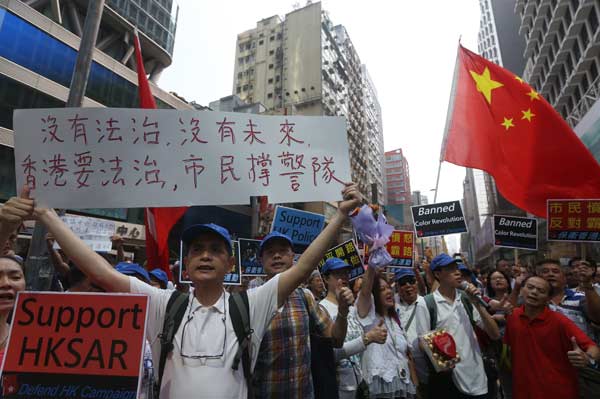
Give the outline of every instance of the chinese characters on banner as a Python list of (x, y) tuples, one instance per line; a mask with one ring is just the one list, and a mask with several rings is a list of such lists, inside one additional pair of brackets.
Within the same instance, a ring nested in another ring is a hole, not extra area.
[(365, 271), (358, 249), (353, 240), (349, 240), (332, 248), (327, 251), (323, 259), (318, 263), (319, 271), (327, 259), (334, 257), (340, 258), (352, 267), (350, 275), (350, 280), (360, 277)]
[(548, 240), (561, 241), (600, 241), (600, 199), (592, 200), (548, 200), (548, 219), (547, 217)]
[[(100, 219), (73, 215), (69, 215), (67, 216), (62, 216), (61, 218), (69, 228), (93, 250), (96, 252), (109, 252), (112, 248), (112, 243), (111, 238), (114, 234), (116, 229), (114, 221)], [(57, 242), (54, 245), (55, 248), (60, 248)]]
[(232, 244), (232, 251), (235, 258), (235, 262), (231, 271), (224, 276), (224, 285), (241, 285), (241, 276), (240, 259), (238, 250), (239, 242), (235, 240), (231, 242)]
[(390, 263), (389, 267), (398, 266), (413, 267), (413, 258), (414, 232), (406, 231), (394, 230), (390, 237), (390, 241), (386, 244), (386, 248), (394, 260)]
[(336, 117), (270, 116), (205, 111), (92, 108), (18, 109), (14, 114), (15, 140), (15, 163), (18, 186), (27, 184), (34, 189), (35, 197), (48, 206), (64, 208), (116, 208), (158, 206), (221, 205), (247, 204), (250, 196), (268, 196), (272, 203), (339, 200), (343, 182), (351, 180), (345, 119)]

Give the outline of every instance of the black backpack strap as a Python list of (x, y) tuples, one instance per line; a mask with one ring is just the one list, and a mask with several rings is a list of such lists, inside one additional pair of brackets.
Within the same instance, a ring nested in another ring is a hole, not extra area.
[(254, 332), (250, 325), (249, 304), (247, 293), (248, 292), (244, 291), (240, 293), (232, 293), (229, 298), (229, 310), (231, 317), (232, 325), (238, 341), (238, 348), (235, 355), (232, 366), (232, 370), (237, 370), (241, 359), (245, 379), (248, 387), (248, 397), (253, 398), (252, 372), (251, 365), (250, 348), (252, 335)]
[(189, 295), (176, 290), (174, 290), (169, 299), (167, 305), (164, 320), (162, 333), (159, 335), (161, 350), (160, 348), (160, 353), (158, 373), (158, 389), (160, 390), (163, 375), (167, 357), (169, 353), (171, 353), (174, 347), (173, 342), (174, 337), (181, 323), (188, 305)]
[(437, 306), (434, 299), (433, 294), (427, 294), (424, 298), (427, 307), (429, 312), (430, 318), (430, 330), (435, 330), (437, 323)]
[(473, 305), (470, 299), (466, 294), (461, 294), (461, 300), (469, 318), (470, 322), (474, 329), (476, 326), (476, 324), (474, 320), (474, 316)]

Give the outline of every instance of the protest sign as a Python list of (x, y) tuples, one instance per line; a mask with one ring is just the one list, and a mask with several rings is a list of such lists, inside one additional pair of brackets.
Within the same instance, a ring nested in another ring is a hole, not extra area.
[(267, 196), (274, 203), (340, 200), (343, 182), (351, 180), (345, 119), (338, 117), (271, 116), (188, 110), (164, 110), (94, 108), (18, 109), (14, 114), (16, 176), (18, 185), (27, 184), (34, 189), (36, 199), (48, 206), (63, 208), (108, 208), (162, 206), (221, 205), (248, 204), (250, 196)]
[(277, 206), (275, 210), (271, 231), (276, 231), (288, 235), (294, 244), (307, 246), (314, 240), (323, 229), (325, 221), (324, 215), (314, 213), (281, 206)]
[(327, 259), (334, 257), (339, 258), (343, 260), (352, 267), (350, 275), (350, 280), (360, 277), (364, 272), (364, 267), (357, 247), (353, 240), (349, 240), (328, 250), (325, 254), (324, 258), (318, 263), (319, 271)]
[(495, 246), (504, 247), (537, 250), (537, 219), (533, 218), (518, 217), (510, 216), (494, 215), (494, 238)]
[[(61, 218), (65, 224), (82, 240), (93, 250), (97, 252), (109, 252), (112, 248), (112, 242), (110, 238), (114, 235), (115, 229), (115, 222), (113, 221), (74, 215), (61, 216)], [(54, 243), (54, 247), (59, 248), (58, 243)]]
[(3, 399), (40, 397), (47, 398), (61, 397), (74, 399), (83, 398), (115, 397), (136, 399), (138, 395), (145, 337), (148, 297), (144, 295), (30, 292), (20, 292), (17, 297), (9, 341), (4, 358), (2, 373)]
[(386, 246), (387, 250), (394, 259), (390, 264), (389, 267), (402, 266), (412, 267), (413, 263), (413, 258), (414, 232), (408, 231), (394, 230), (390, 236), (390, 240)]
[(242, 275), (265, 275), (260, 259), (258, 255), (259, 252), (260, 240), (244, 239), (240, 238), (238, 246), (239, 250), (238, 251), (241, 268)]
[(556, 200), (548, 200), (547, 236), (549, 241), (569, 241), (596, 242), (600, 241), (600, 199), (580, 200), (573, 200), (560, 199)]
[(465, 222), (461, 206), (460, 201), (451, 201), (442, 203), (412, 206), (411, 208), (415, 230), (417, 237), (428, 237), (467, 232), (467, 228)]
[(239, 243), (238, 241), (232, 241), (232, 249), (233, 255), (235, 259), (233, 270), (228, 273), (224, 276), (224, 284), (229, 285), (241, 285), (241, 271), (239, 253), (238, 247)]

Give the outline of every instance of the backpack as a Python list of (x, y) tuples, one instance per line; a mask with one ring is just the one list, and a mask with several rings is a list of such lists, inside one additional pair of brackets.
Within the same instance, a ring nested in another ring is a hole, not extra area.
[[(430, 316), (430, 330), (435, 330), (437, 323), (437, 306), (434, 298), (432, 293), (425, 295), (424, 299)], [(474, 321), (473, 314), (473, 305), (469, 298), (465, 295), (461, 295), (460, 299), (466, 311), (472, 326), (475, 330), (476, 324)]]
[[(230, 294), (228, 304), (232, 323), (239, 345), (234, 358), (232, 369), (237, 370), (241, 360), (245, 379), (247, 383), (248, 391), (248, 398), (253, 398), (252, 385), (252, 376), (250, 350), (251, 337), (254, 331), (250, 327), (249, 305), (247, 292), (243, 292)], [(164, 369), (168, 355), (174, 349), (173, 340), (176, 333), (181, 323), (188, 305), (189, 294), (174, 290), (167, 304), (162, 333), (159, 335), (161, 348), (160, 353), (158, 373), (158, 391), (160, 390)]]

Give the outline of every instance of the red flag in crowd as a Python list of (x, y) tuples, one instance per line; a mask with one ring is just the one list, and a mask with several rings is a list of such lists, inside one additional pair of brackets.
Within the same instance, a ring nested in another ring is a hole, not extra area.
[(600, 198), (600, 165), (569, 126), (547, 101), (519, 77), (459, 45), (458, 54), (446, 132), (442, 149), (442, 159), (458, 165), (484, 170), (494, 177), (499, 191), (515, 205), (537, 216), (546, 217), (546, 199), (575, 199)]
[[(146, 250), (148, 269), (159, 268), (163, 269), (171, 279), (171, 272), (169, 266), (169, 258), (168, 237), (171, 229), (183, 215), (186, 211), (188, 207), (166, 207), (164, 208), (145, 208), (145, 215)], [(134, 43), (138, 76), (138, 81), (140, 108), (144, 108), (153, 109), (157, 108), (151, 90), (145, 71), (140, 48), (139, 38), (136, 30), (134, 36)]]

